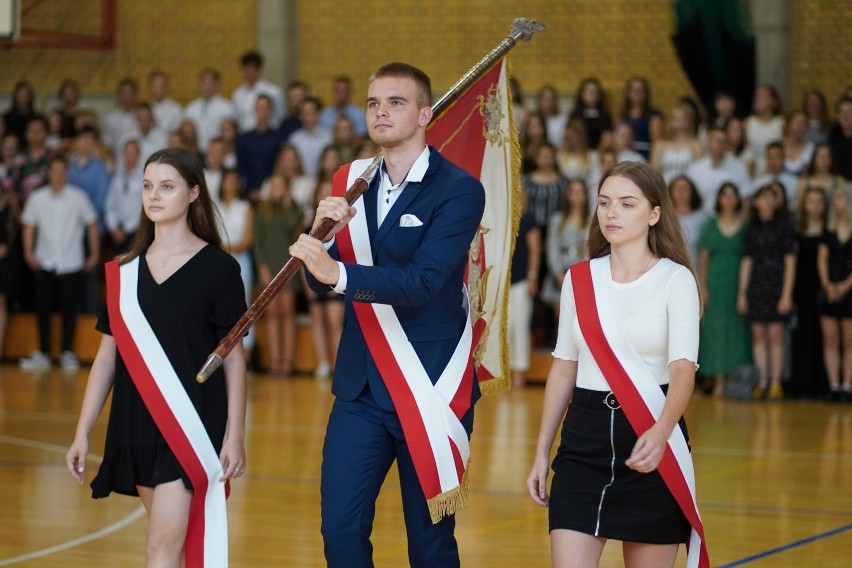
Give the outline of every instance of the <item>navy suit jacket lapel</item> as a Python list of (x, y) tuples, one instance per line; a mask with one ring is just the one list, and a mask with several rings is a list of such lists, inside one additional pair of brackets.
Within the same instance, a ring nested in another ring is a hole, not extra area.
[(380, 226), (373, 243), (375, 250), (379, 248), (381, 244), (392, 228), (398, 225), (402, 215), (421, 192), (427, 188), (432, 179), (439, 162), (442, 159), (435, 148), (430, 147), (430, 156), (429, 165), (422, 181), (418, 183), (409, 183), (398, 198)]
[(367, 218), (368, 231), (371, 242), (371, 247), (373, 251), (373, 255), (375, 258), (376, 241), (375, 237), (378, 230), (377, 211), (377, 202), (381, 175), (379, 172), (375, 177), (368, 190), (363, 193), (365, 210), (363, 213)]

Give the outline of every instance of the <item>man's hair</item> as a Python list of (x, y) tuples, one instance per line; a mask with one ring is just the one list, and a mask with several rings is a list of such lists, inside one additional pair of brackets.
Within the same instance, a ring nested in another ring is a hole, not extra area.
[(408, 64), (399, 62), (392, 62), (380, 67), (369, 79), (370, 83), (377, 79), (386, 77), (401, 78), (409, 79), (415, 82), (418, 91), (416, 104), (421, 108), (431, 105), (431, 81), (428, 75), (420, 69)]
[(323, 106), (322, 102), (318, 97), (309, 96), (304, 99), (303, 106), (307, 104), (313, 104), (318, 112), (323, 110)]
[(263, 67), (263, 57), (261, 53), (255, 50), (251, 50), (243, 54), (241, 58), (241, 65), (244, 67), (250, 65), (254, 65), (258, 67)]
[(99, 140), (100, 136), (98, 129), (94, 126), (88, 124), (83, 126), (78, 130), (77, 135), (78, 137), (82, 135), (90, 135), (97, 141)]
[(118, 90), (121, 90), (123, 87), (128, 86), (132, 88), (136, 93), (139, 90), (137, 81), (133, 78), (125, 77), (120, 80), (118, 84)]
[(214, 68), (210, 67), (205, 67), (199, 74), (199, 79), (200, 79), (208, 75), (212, 75), (217, 82), (220, 81), (221, 76), (218, 70)]
[(68, 165), (68, 160), (64, 153), (60, 153), (53, 154), (48, 161), (48, 169), (55, 163), (61, 163), (67, 171)]
[(843, 96), (838, 99), (838, 100), (835, 105), (835, 111), (839, 111), (841, 106), (847, 104), (852, 104), (852, 97), (848, 96)]

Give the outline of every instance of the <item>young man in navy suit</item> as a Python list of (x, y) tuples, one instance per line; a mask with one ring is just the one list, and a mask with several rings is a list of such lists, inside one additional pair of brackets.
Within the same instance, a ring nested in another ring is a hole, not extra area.
[(331, 412), (324, 445), (321, 483), (322, 527), (327, 564), (332, 567), (372, 567), (371, 533), (377, 497), (388, 470), (397, 460), (411, 566), (432, 568), (460, 566), (453, 512), (463, 503), (465, 469), (469, 455), (468, 439), (473, 426), (473, 404), (481, 396), (473, 371), (467, 298), (463, 283), (468, 249), (483, 215), (485, 200), (482, 184), (426, 145), (426, 129), (432, 117), (429, 76), (408, 64), (394, 63), (381, 67), (370, 80), (366, 116), (370, 138), (383, 150), (383, 165), (362, 197), (350, 208), (341, 195), (369, 161), (356, 161), (338, 171), (335, 194), (319, 203), (314, 227), (326, 216), (338, 221), (326, 243), (303, 234), (290, 249), (291, 255), (304, 260), (310, 285), (319, 293), (332, 289), (344, 295), (346, 316), (331, 389), (336, 398)]

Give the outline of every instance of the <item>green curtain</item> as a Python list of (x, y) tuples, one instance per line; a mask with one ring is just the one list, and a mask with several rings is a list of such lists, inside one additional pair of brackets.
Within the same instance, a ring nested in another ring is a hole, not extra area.
[(676, 29), (672, 39), (677, 51), (683, 68), (701, 100), (707, 105), (711, 104), (714, 92), (722, 90), (732, 93), (738, 102), (738, 114), (748, 114), (755, 86), (756, 67), (755, 62), (756, 47), (752, 26), (749, 0), (674, 0), (673, 7), (675, 14)]

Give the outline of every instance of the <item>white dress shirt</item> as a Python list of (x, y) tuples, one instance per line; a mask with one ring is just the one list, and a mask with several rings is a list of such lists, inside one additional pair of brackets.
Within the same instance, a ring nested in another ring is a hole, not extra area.
[(260, 78), (255, 84), (250, 86), (245, 84), (237, 88), (232, 95), (232, 101), (241, 132), (246, 132), (256, 129), (255, 105), (258, 95), (263, 94), (269, 96), (272, 101), (272, 113), (271, 126), (276, 129), (283, 119), (285, 114), (285, 108), (283, 93), (280, 86)]
[(22, 224), (34, 227), (36, 231), (34, 255), (44, 270), (58, 274), (65, 274), (77, 272), (83, 269), (85, 263), (84, 246), (85, 227), (97, 221), (97, 214), (86, 193), (81, 189), (69, 184), (64, 186), (60, 192), (54, 192), (50, 186), (45, 186), (33, 192), (27, 200), (22, 216)]
[(201, 98), (195, 99), (187, 105), (184, 116), (194, 122), (197, 130), (199, 147), (202, 151), (206, 150), (212, 138), (219, 136), (222, 122), (227, 119), (232, 119), (236, 116), (233, 104), (223, 96), (217, 94), (209, 99)]
[(150, 103), (156, 126), (162, 131), (170, 134), (178, 129), (183, 115), (183, 107), (175, 101), (170, 99), (163, 99), (162, 101)]
[(143, 180), (142, 163), (141, 161), (133, 171), (127, 172), (123, 168), (113, 175), (110, 182), (105, 205), (105, 225), (109, 231), (120, 229), (127, 234), (137, 231), (142, 209), (142, 192)]
[(706, 156), (692, 163), (687, 169), (686, 174), (695, 184), (698, 191), (702, 198), (705, 211), (710, 215), (715, 216), (714, 208), (717, 194), (723, 183), (730, 182), (736, 185), (741, 195), (746, 194), (751, 185), (751, 179), (745, 166), (740, 160), (729, 154), (718, 164), (714, 164), (710, 156)]

